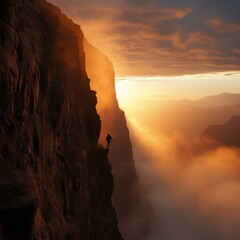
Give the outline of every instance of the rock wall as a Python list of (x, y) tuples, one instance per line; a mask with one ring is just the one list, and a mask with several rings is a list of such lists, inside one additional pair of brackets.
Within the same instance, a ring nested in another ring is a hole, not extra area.
[(105, 144), (105, 137), (108, 132), (112, 135), (113, 139), (109, 153), (109, 159), (112, 165), (115, 185), (113, 195), (113, 203), (116, 209), (119, 221), (119, 227), (123, 235), (126, 239), (137, 240), (144, 239), (149, 229), (149, 222), (150, 212), (139, 185), (137, 174), (134, 162), (131, 142), (124, 112), (119, 107), (115, 91), (115, 77), (114, 68), (112, 62), (102, 53), (85, 40), (84, 43), (84, 47), (86, 55), (86, 69), (91, 81), (91, 85), (92, 89), (96, 90), (98, 99), (97, 108), (99, 114), (101, 118), (102, 126), (100, 140), (101, 144)]
[(111, 197), (113, 189), (113, 180), (106, 150), (101, 147), (97, 146), (100, 130), (100, 120), (95, 107), (97, 101), (95, 92), (90, 89), (89, 82), (85, 69), (85, 58), (83, 48), (83, 35), (79, 27), (61, 13), (59, 9), (41, 0), (1, 0), (0, 5), (0, 171), (0, 239), (30, 239), (55, 240), (68, 239), (122, 239), (117, 227), (117, 218), (111, 202)]

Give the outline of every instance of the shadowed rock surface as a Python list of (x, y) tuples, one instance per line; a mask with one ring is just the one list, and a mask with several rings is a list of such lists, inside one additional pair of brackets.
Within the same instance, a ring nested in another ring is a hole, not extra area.
[(134, 162), (131, 142), (124, 112), (119, 107), (115, 91), (115, 75), (112, 62), (102, 53), (85, 40), (84, 43), (84, 47), (86, 55), (86, 66), (87, 72), (91, 80), (91, 85), (92, 89), (96, 90), (98, 100), (97, 109), (101, 119), (102, 126), (100, 140), (104, 145), (106, 142), (105, 137), (109, 131), (113, 138), (109, 153), (109, 158), (111, 162), (113, 171), (115, 185), (113, 195), (113, 203), (116, 209), (119, 221), (119, 227), (123, 235), (126, 239), (137, 240), (144, 239), (146, 234), (148, 233), (150, 222), (149, 223), (150, 211), (145, 200), (138, 183), (138, 179)]
[(240, 147), (240, 117), (239, 115), (235, 115), (231, 117), (231, 119), (224, 124), (222, 125), (211, 125), (206, 128), (202, 135), (203, 136), (211, 140), (213, 140), (222, 145), (230, 146), (234, 147)]
[(2, 0), (0, 4), (0, 169), (0, 239), (33, 239), (43, 240), (54, 239), (60, 240), (85, 239), (118, 240), (122, 239), (117, 227), (117, 218), (111, 202), (111, 197), (113, 189), (113, 180), (106, 150), (97, 146), (100, 130), (100, 120), (95, 108), (97, 101), (95, 92), (90, 89), (89, 82), (85, 69), (85, 58), (83, 50), (83, 35), (79, 27), (61, 13), (59, 9), (41, 0), (37, 1), (27, 0)]

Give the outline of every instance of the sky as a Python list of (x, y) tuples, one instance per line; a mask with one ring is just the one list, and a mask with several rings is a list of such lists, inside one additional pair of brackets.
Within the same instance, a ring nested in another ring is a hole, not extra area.
[(239, 15), (240, 4), (240, 0), (130, 0), (49, 0), (54, 4), (61, 7), (62, 11), (81, 25), (85, 35), (88, 40), (108, 56), (113, 62), (115, 67), (116, 75), (120, 77), (125, 76), (158, 75), (171, 76), (216, 72), (235, 71), (239, 70), (240, 62), (240, 13)]
[(137, 106), (141, 108), (143, 104), (147, 105), (154, 101), (157, 103), (160, 101), (171, 100), (179, 100), (184, 99), (197, 100), (207, 96), (217, 95), (223, 93), (240, 93), (240, 72), (226, 72), (224, 73), (214, 73), (177, 76), (156, 76), (118, 77), (116, 83), (116, 89), (117, 97), (121, 107), (127, 112), (132, 111)]

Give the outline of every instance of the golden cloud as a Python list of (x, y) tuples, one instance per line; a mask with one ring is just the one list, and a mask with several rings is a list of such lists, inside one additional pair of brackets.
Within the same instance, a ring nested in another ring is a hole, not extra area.
[[(238, 70), (240, 63), (239, 48), (240, 50), (240, 25), (235, 19), (227, 18), (222, 14), (220, 7), (217, 3), (214, 11), (203, 4), (197, 4), (187, 5), (180, 7), (177, 3), (171, 7), (151, 2), (139, 4), (131, 5), (127, 2), (117, 1), (110, 4), (100, 4), (95, 1), (91, 1), (87, 3), (75, 0), (68, 1), (68, 3), (61, 1), (62, 7), (66, 7), (66, 12), (81, 26), (87, 39), (95, 46), (103, 52), (113, 61), (116, 71), (116, 76), (127, 75), (140, 75), (138, 74), (150, 75), (154, 74), (175, 75), (209, 72)], [(52, 1), (58, 2), (61, 0), (53, 0)], [(79, 5), (73, 3), (79, 2)]]

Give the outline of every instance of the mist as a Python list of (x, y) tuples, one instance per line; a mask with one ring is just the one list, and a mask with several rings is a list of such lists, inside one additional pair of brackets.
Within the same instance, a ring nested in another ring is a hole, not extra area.
[[(133, 147), (135, 161), (142, 188), (147, 192), (146, 197), (154, 211), (151, 232), (144, 240), (182, 240), (232, 240), (239, 239), (240, 235), (239, 223), (240, 221), (240, 152), (239, 148), (232, 148), (221, 146), (210, 148), (207, 142), (203, 140), (188, 138), (180, 131), (173, 132), (170, 137), (155, 131), (151, 126), (143, 125), (137, 120), (133, 118), (128, 118), (128, 126), (130, 130)], [(156, 114), (153, 111), (151, 116), (156, 118)]]

